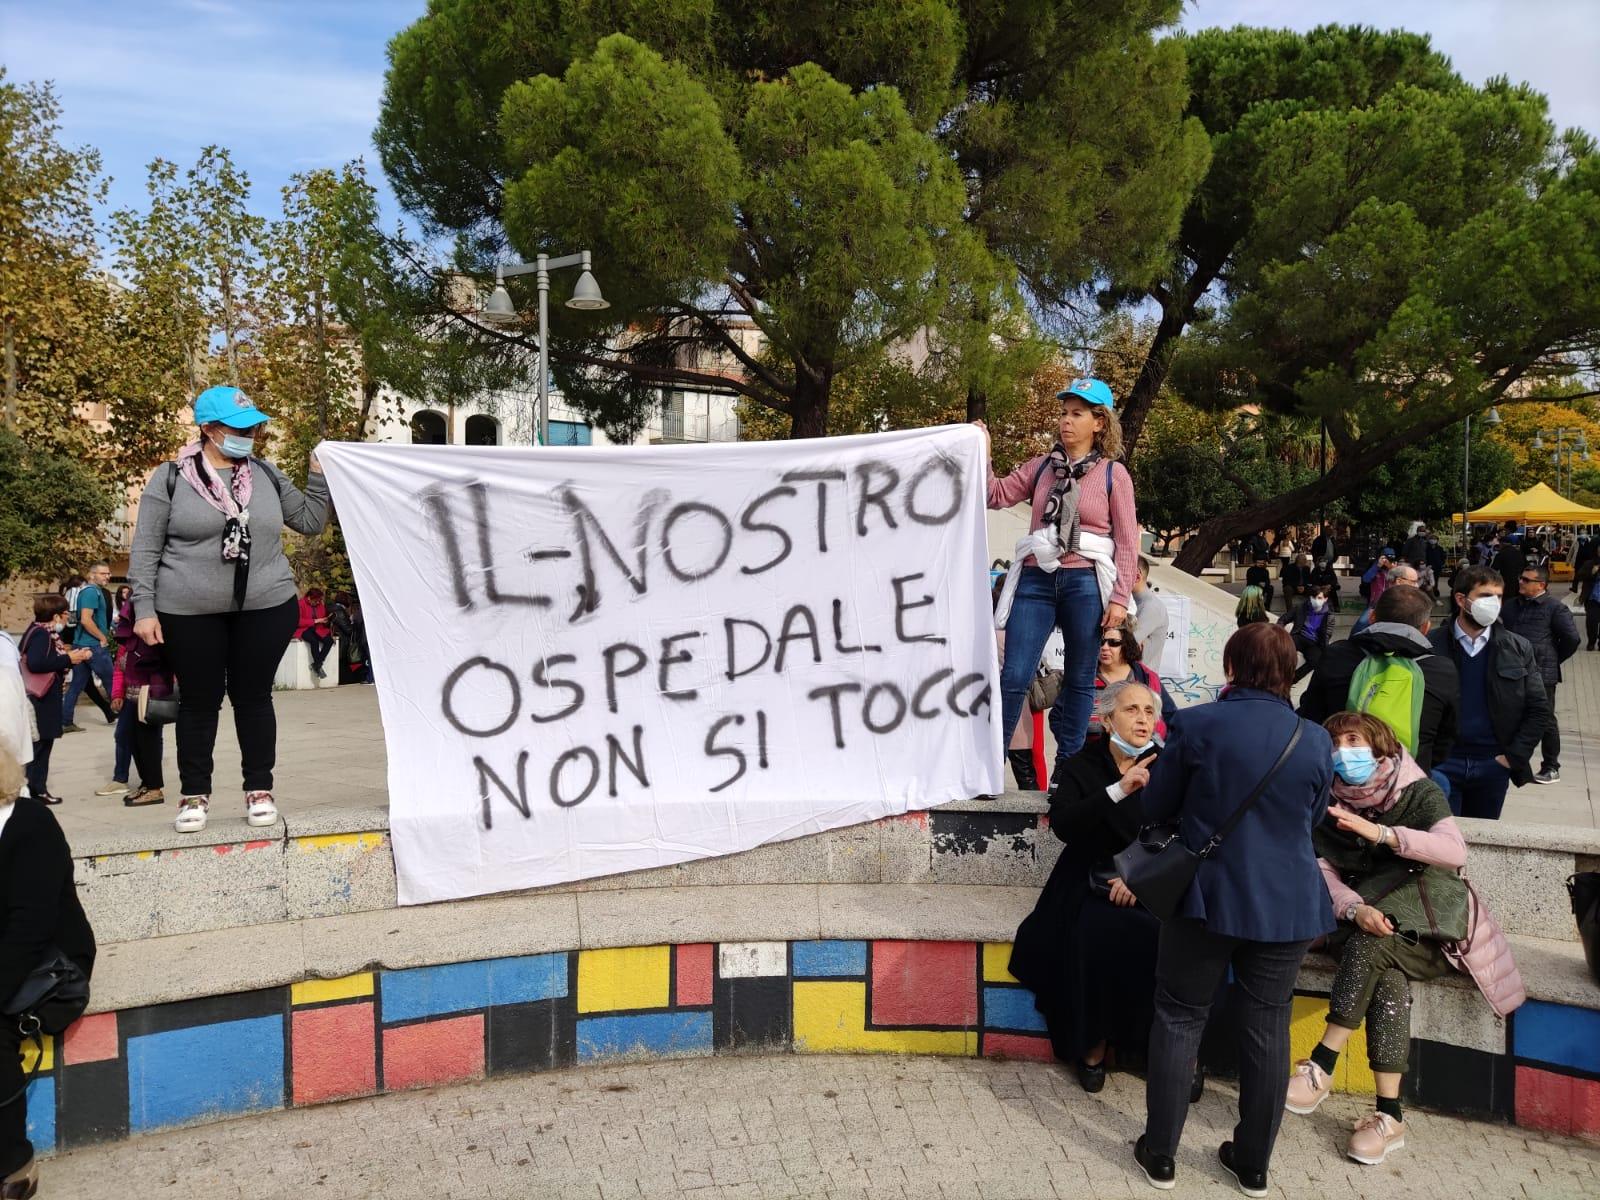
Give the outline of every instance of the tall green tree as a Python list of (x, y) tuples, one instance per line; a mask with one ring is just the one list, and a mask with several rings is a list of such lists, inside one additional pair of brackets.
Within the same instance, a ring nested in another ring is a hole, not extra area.
[(1476, 89), (1448, 75), (1419, 39), (1334, 29), (1305, 37), (1237, 31), (1190, 39), (1197, 107), (1215, 86), (1231, 95), (1248, 61), (1281, 57), (1301, 39), (1297, 63), (1316, 48), (1326, 73), (1353, 78), (1400, 77), (1364, 101), (1336, 106), (1274, 96), (1245, 105), (1234, 126), (1249, 137), (1250, 153), (1237, 161), (1222, 147), (1213, 160), (1237, 165), (1240, 175), (1233, 192), (1201, 193), (1205, 220), (1244, 232), (1214, 246), (1228, 252), (1195, 305), (1210, 305), (1205, 320), (1187, 326), (1172, 364), (1175, 387), (1189, 402), (1213, 409), (1248, 407), (1325, 428), (1333, 451), (1328, 473), (1207, 518), (1179, 553), (1177, 564), (1196, 572), (1235, 537), (1298, 519), (1360, 486), (1379, 465), (1538, 380), (1570, 374), (1600, 338), (1600, 158), (1583, 134), (1555, 135), (1540, 94), (1496, 80)]
[[(1149, 0), (1113, 5), (1076, 0), (786, 0), (595, 4), (579, 0), (430, 0), (427, 15), (394, 39), (376, 141), (401, 202), (434, 230), (461, 236), (464, 262), (484, 271), (495, 254), (593, 249), (612, 309), (605, 324), (554, 309), (554, 358), (564, 391), (605, 423), (649, 407), (661, 386), (723, 386), (788, 418), (793, 435), (826, 433), (834, 381), (881, 362), (886, 349), (926, 332), (979, 412), (993, 390), (1018, 403), (1040, 358), (1025, 305), (1065, 305), (1105, 271), (1138, 280), (1156, 271), (1208, 152), (1201, 129), (1179, 119), (1186, 88), (1181, 46), (1153, 33), (1177, 17), (1179, 0)], [(726, 332), (722, 316), (729, 308), (759, 325), (771, 354), (757, 357)], [(704, 364), (707, 350), (732, 360), (737, 376)], [(997, 362), (1008, 349), (1022, 356), (1018, 367)]]

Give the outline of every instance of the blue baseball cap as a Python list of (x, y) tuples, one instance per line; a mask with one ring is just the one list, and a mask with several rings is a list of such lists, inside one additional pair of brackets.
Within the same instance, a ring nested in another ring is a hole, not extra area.
[(219, 386), (206, 389), (195, 399), (193, 407), (196, 424), (200, 425), (220, 423), (231, 428), (243, 430), (253, 428), (268, 421), (269, 417), (258, 409), (240, 388), (229, 386)]
[(1090, 404), (1103, 406), (1109, 409), (1114, 409), (1114, 398), (1110, 387), (1102, 380), (1091, 378), (1079, 378), (1072, 381), (1068, 388), (1057, 393), (1056, 399), (1063, 401), (1070, 398), (1078, 398)]

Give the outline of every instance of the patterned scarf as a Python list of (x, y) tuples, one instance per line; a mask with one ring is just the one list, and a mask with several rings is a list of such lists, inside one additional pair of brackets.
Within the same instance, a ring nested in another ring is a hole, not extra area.
[(1054, 481), (1043, 512), (1043, 525), (1055, 528), (1063, 557), (1076, 552), (1078, 547), (1079, 520), (1077, 482), (1103, 460), (1100, 450), (1093, 450), (1075, 462), (1069, 460), (1064, 446), (1058, 441), (1047, 457), (1046, 467), (1054, 473)]
[(182, 449), (178, 455), (177, 470), (203, 500), (225, 517), (221, 551), (222, 561), (235, 563), (234, 594), (235, 608), (242, 608), (247, 588), (251, 539), (248, 508), (253, 492), (253, 472), (250, 458), (235, 464), (228, 488), (204, 466), (203, 443), (197, 442)]
[(1397, 756), (1378, 759), (1375, 771), (1364, 784), (1359, 785), (1347, 783), (1336, 774), (1332, 786), (1333, 799), (1343, 805), (1366, 814), (1383, 813), (1392, 808), (1405, 788), (1426, 775), (1403, 746)]

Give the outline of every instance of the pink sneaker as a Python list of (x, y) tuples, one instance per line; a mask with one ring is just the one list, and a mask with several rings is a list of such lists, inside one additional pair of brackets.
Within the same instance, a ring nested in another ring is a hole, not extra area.
[(1382, 1164), (1389, 1152), (1405, 1147), (1405, 1125), (1386, 1113), (1376, 1112), (1357, 1123), (1346, 1152), (1350, 1158), (1358, 1162), (1369, 1165)]
[(1312, 1114), (1331, 1091), (1331, 1077), (1311, 1059), (1305, 1059), (1298, 1062), (1288, 1084), (1285, 1106), (1289, 1112), (1301, 1115)]

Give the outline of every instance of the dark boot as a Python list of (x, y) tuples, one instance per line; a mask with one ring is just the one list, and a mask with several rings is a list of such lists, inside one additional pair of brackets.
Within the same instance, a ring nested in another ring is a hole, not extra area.
[(1032, 749), (1014, 749), (1008, 751), (1007, 756), (1019, 790), (1039, 790), (1039, 783), (1034, 764)]

